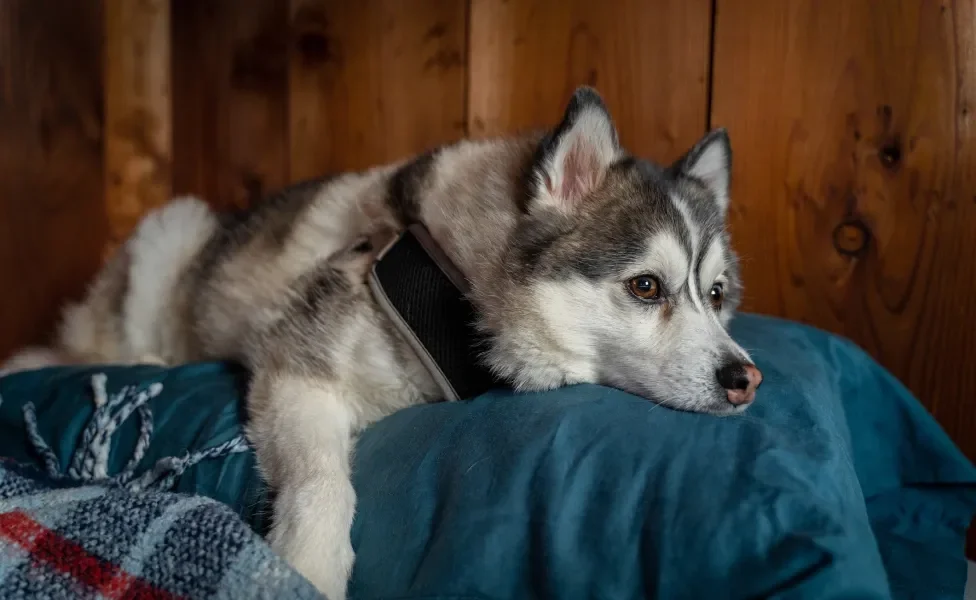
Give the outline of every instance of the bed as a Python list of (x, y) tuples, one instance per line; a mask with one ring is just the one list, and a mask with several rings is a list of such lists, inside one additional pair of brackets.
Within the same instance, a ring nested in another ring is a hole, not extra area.
[[(360, 502), (352, 536), (358, 556), (349, 592), (353, 598), (702, 598), (962, 598), (966, 584), (965, 531), (976, 509), (976, 470), (914, 397), (897, 380), (848, 340), (794, 322), (747, 314), (733, 322), (734, 337), (754, 354), (766, 377), (758, 403), (742, 416), (722, 418), (673, 411), (609, 388), (586, 385), (527, 395), (500, 389), (470, 400), (406, 408), (364, 431), (356, 446), (354, 480)], [(242, 432), (248, 373), (233, 363), (202, 363), (173, 368), (150, 366), (57, 367), (0, 378), (0, 453), (19, 476), (49, 487), (0, 498), (1, 516), (17, 510), (41, 523), (50, 516), (51, 535), (65, 535), (92, 556), (150, 588), (190, 597), (226, 596), (227, 581), (247, 580), (234, 553), (209, 562), (173, 560), (174, 550), (138, 553), (136, 541), (110, 543), (82, 527), (59, 531), (63, 514), (90, 514), (104, 493), (77, 496), (77, 489), (108, 489), (137, 515), (145, 497), (207, 498), (229, 524), (218, 530), (246, 541), (247, 557), (261, 556), (261, 577), (248, 588), (251, 597), (312, 594), (260, 541), (272, 517), (268, 496)], [(54, 559), (29, 561), (0, 531), (0, 596), (48, 572)], [(180, 514), (166, 522), (167, 536), (194, 529), (192, 517)], [(129, 528), (159, 531), (156, 515)]]

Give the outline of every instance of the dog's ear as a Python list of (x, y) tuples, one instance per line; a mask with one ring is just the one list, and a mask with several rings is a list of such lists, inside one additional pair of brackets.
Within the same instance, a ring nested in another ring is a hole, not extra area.
[(551, 135), (540, 144), (533, 166), (534, 196), (537, 202), (571, 214), (600, 185), (609, 167), (620, 154), (617, 132), (607, 109), (598, 93), (590, 87), (580, 87), (574, 93), (568, 105), (561, 122)]
[(699, 181), (710, 191), (722, 213), (726, 214), (730, 198), (731, 166), (732, 153), (728, 132), (723, 128), (718, 128), (708, 133), (690, 150), (672, 166), (672, 170), (679, 175), (693, 178)]

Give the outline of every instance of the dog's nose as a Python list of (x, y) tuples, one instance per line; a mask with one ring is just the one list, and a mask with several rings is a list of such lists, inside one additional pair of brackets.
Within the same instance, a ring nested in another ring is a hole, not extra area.
[(751, 364), (731, 363), (723, 366), (715, 373), (721, 386), (726, 390), (729, 402), (735, 405), (745, 405), (750, 403), (754, 400), (756, 392), (763, 380), (762, 374), (758, 368)]

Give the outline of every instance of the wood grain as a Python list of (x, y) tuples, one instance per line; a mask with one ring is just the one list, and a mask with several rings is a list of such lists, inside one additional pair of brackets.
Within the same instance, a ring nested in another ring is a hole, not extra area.
[(974, 2), (805, 0), (717, 0), (712, 122), (729, 128), (735, 154), (732, 220), (733, 238), (744, 258), (748, 309), (791, 317), (851, 337), (893, 371), (925, 404), (970, 458), (976, 458), (976, 369), (976, 304), (973, 293), (976, 276), (976, 49)]
[(43, 341), (64, 299), (79, 296), (98, 263), (108, 230), (103, 201), (102, 121), (102, 13), (100, 1), (66, 2), (59, 0), (5, 0), (0, 3), (0, 201), (0, 333), (0, 359), (25, 344)]
[(295, 181), (342, 170), (357, 169), (396, 160), (462, 137), (465, 131), (466, 2), (459, 0), (291, 0), (290, 105), (290, 176)]
[(474, 136), (494, 135), (556, 124), (574, 88), (585, 83), (596, 87), (605, 100), (619, 128), (622, 142), (634, 153), (660, 161), (675, 159), (703, 134), (706, 126), (711, 0), (612, 0), (602, 3), (579, 0), (472, 0), (470, 56), (469, 129)]
[(171, 151), (172, 145), (170, 75), (170, 21), (169, 0), (103, 0), (105, 17), (105, 50), (104, 73), (105, 97), (105, 204), (110, 227), (110, 244), (115, 245), (122, 242), (132, 231), (142, 216), (151, 209), (167, 202), (171, 195)]
[(175, 194), (196, 193), (216, 207), (242, 206), (287, 182), (288, 166), (287, 137), (287, 72), (287, 3), (273, 0), (172, 0), (174, 147), (173, 177)]

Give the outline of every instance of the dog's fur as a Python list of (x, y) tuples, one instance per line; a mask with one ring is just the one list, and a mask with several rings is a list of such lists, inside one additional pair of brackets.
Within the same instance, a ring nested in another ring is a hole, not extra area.
[[(364, 281), (375, 252), (409, 222), (421, 221), (469, 280), (481, 328), (491, 338), (484, 361), (517, 389), (545, 389), (582, 382), (610, 385), (679, 409), (726, 415), (745, 408), (731, 403), (715, 372), (727, 363), (752, 364), (747, 354), (725, 330), (740, 297), (737, 263), (724, 227), (729, 197), (731, 151), (725, 131), (710, 132), (676, 164), (664, 168), (633, 157), (620, 147), (615, 127), (599, 96), (587, 87), (576, 91), (560, 124), (547, 134), (452, 144), (408, 161), (290, 187), (241, 215), (217, 216), (197, 199), (180, 199), (146, 217), (136, 232), (97, 277), (84, 301), (66, 309), (56, 349), (27, 351), (8, 365), (9, 370), (62, 361), (173, 364), (205, 359), (239, 359), (252, 370), (249, 432), (263, 473), (277, 492), (270, 544), (332, 599), (342, 599), (354, 558), (349, 536), (356, 498), (349, 479), (351, 440), (359, 429), (402, 407), (438, 398), (434, 382), (373, 301)], [(660, 284), (660, 298), (641, 300), (628, 287), (632, 278), (652, 274)], [(725, 294), (721, 306), (713, 306), (709, 295), (716, 283)]]

